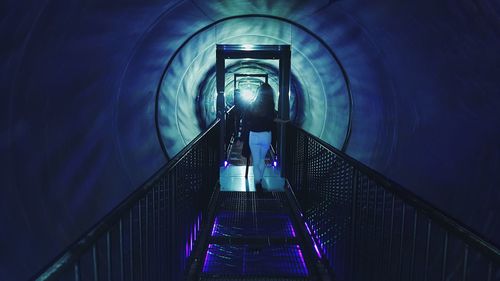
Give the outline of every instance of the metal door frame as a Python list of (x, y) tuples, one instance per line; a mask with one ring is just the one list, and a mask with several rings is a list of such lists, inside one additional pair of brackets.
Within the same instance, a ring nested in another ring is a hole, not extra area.
[[(224, 96), (225, 80), (225, 59), (266, 59), (279, 60), (279, 86), (278, 109), (278, 117), (283, 120), (289, 120), (289, 97), (291, 65), (291, 50), (290, 45), (260, 45), (238, 44), (216, 44), (216, 80), (217, 100), (216, 104), (217, 116), (221, 121), (220, 139), (219, 137), (221, 165), (226, 158), (225, 141), (226, 112)], [(286, 127), (284, 123), (279, 123), (278, 134), (278, 156), (279, 162), (282, 168), (280, 173), (284, 173), (283, 169), (285, 161), (285, 129)]]

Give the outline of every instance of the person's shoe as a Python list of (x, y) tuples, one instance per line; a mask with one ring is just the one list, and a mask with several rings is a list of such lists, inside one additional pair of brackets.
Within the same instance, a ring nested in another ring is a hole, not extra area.
[(262, 183), (258, 182), (260, 183), (256, 183), (255, 186), (255, 188), (257, 193), (263, 193), (263, 190)]

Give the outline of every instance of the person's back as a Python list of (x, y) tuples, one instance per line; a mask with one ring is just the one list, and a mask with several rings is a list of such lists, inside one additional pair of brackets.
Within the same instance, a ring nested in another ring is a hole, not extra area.
[(250, 131), (260, 132), (265, 131), (271, 131), (273, 123), (274, 115), (274, 99), (273, 90), (269, 84), (263, 83), (257, 90), (258, 94), (248, 113), (248, 117), (249, 127)]
[(264, 82), (257, 90), (257, 95), (256, 99), (247, 113), (246, 120), (249, 133), (249, 140), (250, 148), (252, 153), (253, 161), (254, 179), (257, 191), (262, 189), (262, 179), (265, 167), (265, 158), (270, 146), (272, 137), (271, 134), (274, 124), (274, 96), (272, 87), (268, 84)]

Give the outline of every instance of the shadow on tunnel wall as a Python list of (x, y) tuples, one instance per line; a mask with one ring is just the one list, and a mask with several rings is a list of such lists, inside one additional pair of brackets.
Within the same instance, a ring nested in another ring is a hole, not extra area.
[[(455, 2), (431, 1), (405, 2), (393, 0), (369, 1), (156, 1), (96, 1), (3, 1), (0, 5), (0, 47), (1, 177), (0, 280), (25, 280), (60, 252), (167, 161), (170, 156), (203, 129), (195, 107), (204, 107), (210, 116), (210, 98), (196, 104), (201, 82), (210, 77), (213, 44), (223, 42), (284, 42), (293, 46), (292, 70), (297, 80), (297, 99), (303, 103), (297, 108), (301, 127), (338, 147), (345, 130), (345, 86), (329, 53), (313, 38), (282, 18), (308, 28), (337, 54), (350, 80), (353, 100), (351, 137), (346, 148), (347, 153), (403, 185), (470, 226), (499, 246), (500, 156), (500, 106), (499, 3), (492, 0)], [(275, 19), (260, 20), (249, 18), (223, 22), (194, 38), (180, 50), (180, 46), (197, 31), (219, 20), (243, 14), (273, 15)], [(155, 127), (156, 94), (160, 88), (159, 115), (175, 119), (160, 118), (160, 136)], [(158, 139), (162, 138), (178, 138), (165, 156)], [(182, 107), (175, 105), (181, 99)]]

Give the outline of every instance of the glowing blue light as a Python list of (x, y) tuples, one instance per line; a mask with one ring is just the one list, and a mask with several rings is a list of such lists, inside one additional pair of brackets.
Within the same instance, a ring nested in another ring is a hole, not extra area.
[(306, 221), (305, 224), (307, 230), (310, 235), (312, 235), (311, 231)]
[(307, 230), (310, 235), (312, 241), (316, 252), (319, 258), (320, 257), (321, 259), (321, 254), (317, 246), (316, 242), (312, 233), (306, 221), (305, 224)]
[(301, 263), (306, 272), (307, 275), (307, 266), (306, 266), (304, 258), (301, 250), (299, 245), (296, 245), (296, 246), (299, 256)]
[(211, 236), (214, 236), (217, 226), (217, 224), (218, 218), (215, 218), (214, 224), (212, 229)]
[(321, 259), (321, 254), (315, 242), (314, 243), (314, 247), (316, 252), (319, 258), (320, 257)]
[(273, 163), (273, 166), (276, 167), (277, 167), (277, 163), (276, 159)]
[(201, 212), (197, 219), (197, 231), (199, 231), (200, 227), (200, 222)]
[(197, 226), (196, 222), (193, 226), (194, 240), (195, 242), (197, 239)]
[(203, 268), (203, 272), (207, 272), (208, 270), (208, 265), (212, 262), (208, 261), (212, 259), (212, 254), (213, 244), (209, 244), (208, 247), (206, 254), (204, 263)]
[(227, 167), (228, 166), (228, 162), (226, 159), (224, 162), (224, 167)]

